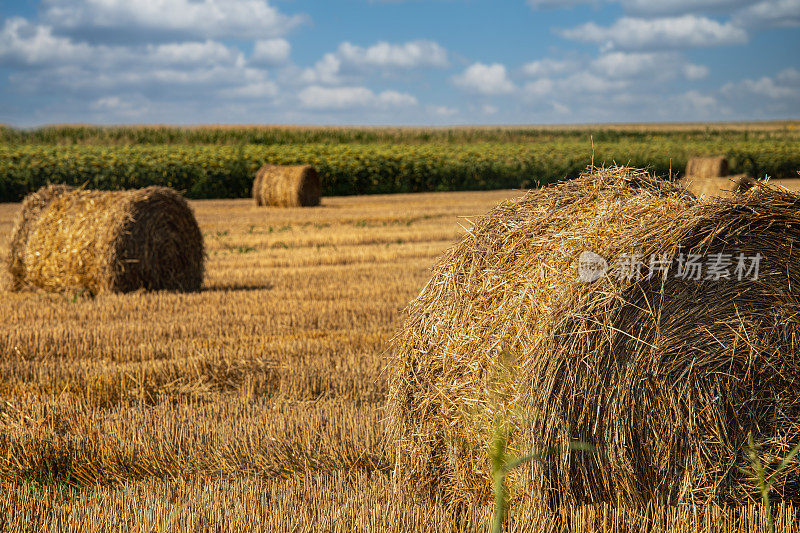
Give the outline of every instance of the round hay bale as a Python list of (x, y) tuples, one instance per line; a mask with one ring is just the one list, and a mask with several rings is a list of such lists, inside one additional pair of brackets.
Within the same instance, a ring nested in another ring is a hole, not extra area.
[(197, 291), (202, 285), (205, 255), (202, 236), (192, 211), (183, 197), (173, 189), (162, 187), (150, 187), (139, 190), (110, 192), (85, 190), (51, 186), (29, 196), (23, 203), (23, 208), (14, 230), (9, 265), (13, 279), (12, 288), (35, 287), (51, 291), (86, 290), (93, 294), (104, 292), (127, 292), (140, 289)]
[[(510, 482), (516, 494), (544, 506), (605, 501), (639, 504), (651, 499), (671, 503), (711, 499), (743, 501), (755, 490), (737, 467), (749, 465), (743, 448), (751, 431), (769, 471), (800, 439), (800, 299), (800, 196), (762, 184), (735, 198), (703, 203), (680, 187), (628, 168), (601, 169), (503, 203), (478, 220), (466, 236), (439, 259), (429, 283), (409, 306), (407, 320), (393, 342), (389, 371), (388, 436), (394, 450), (396, 479), (428, 494), (443, 494), (452, 505), (489, 500), (491, 489), (488, 451), (498, 432), (507, 435), (509, 453), (518, 456), (555, 447), (556, 454), (513, 471)], [(725, 254), (761, 257), (758, 279), (682, 279), (673, 275), (681, 261), (695, 255), (707, 258)], [(646, 264), (639, 277), (618, 277), (626, 254), (660, 259), (670, 275)], [(775, 485), (776, 494), (796, 498), (800, 491), (800, 461), (795, 460)], [(596, 452), (568, 452), (568, 444), (577, 441), (595, 446)], [(589, 278), (580, 266), (587, 258), (599, 267)]]
[(69, 185), (48, 185), (25, 197), (13, 228), (7, 264), (11, 277), (11, 290), (19, 290), (24, 286), (25, 270), (25, 260), (24, 256), (31, 230), (42, 211), (47, 207), (54, 198), (73, 190)]
[(321, 188), (317, 171), (309, 165), (281, 166), (268, 164), (261, 167), (256, 175), (253, 186), (253, 196), (257, 206), (298, 207), (316, 206), (320, 204)]
[(690, 158), (687, 164), (685, 175), (689, 177), (702, 178), (722, 177), (727, 175), (729, 167), (727, 159), (721, 156), (715, 157), (702, 157)]
[(746, 174), (739, 174), (723, 177), (713, 177), (701, 178), (689, 176), (685, 177), (681, 180), (681, 184), (697, 196), (709, 198), (716, 197), (728, 197), (743, 193), (755, 185), (755, 181)]

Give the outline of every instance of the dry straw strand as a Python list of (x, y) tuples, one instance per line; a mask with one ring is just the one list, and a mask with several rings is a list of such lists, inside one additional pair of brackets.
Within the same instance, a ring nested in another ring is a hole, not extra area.
[(257, 173), (253, 185), (253, 197), (257, 206), (296, 207), (303, 207), (316, 206), (320, 204), (321, 187), (317, 171), (311, 165), (297, 165), (291, 166), (271, 165), (267, 164), (261, 167)]
[[(474, 229), (440, 259), (427, 286), (409, 306), (407, 322), (393, 341), (389, 378), (388, 426), (394, 451), (396, 480), (429, 494), (443, 493), (452, 505), (486, 500), (491, 492), (487, 449), (498, 423), (510, 431), (509, 453), (520, 455), (577, 441), (593, 445), (599, 453), (565, 452), (523, 468), (510, 480), (518, 495), (546, 506), (607, 501), (640, 504), (644, 502), (750, 501), (754, 489), (735, 467), (745, 464), (742, 447), (752, 430), (768, 463), (777, 462), (800, 438), (800, 397), (795, 393), (800, 374), (798, 347), (800, 305), (795, 288), (800, 282), (800, 196), (762, 183), (738, 197), (703, 203), (683, 188), (629, 168), (591, 169), (578, 179), (531, 192), (518, 199), (505, 202), (476, 222)], [(759, 280), (689, 280), (658, 276), (627, 280), (608, 275), (590, 284), (579, 280), (576, 261), (583, 250), (594, 251), (612, 263), (623, 254), (666, 256), (674, 269), (679, 254), (761, 254)], [(800, 462), (794, 461), (775, 490), (780, 498), (797, 499), (800, 492)]]
[(127, 292), (140, 289), (153, 290), (198, 290), (202, 284), (205, 256), (202, 236), (192, 211), (185, 199), (173, 189), (155, 186), (133, 191), (94, 191), (50, 186), (30, 195), (25, 201), (13, 233), (9, 265), (13, 280), (11, 289), (35, 287), (51, 291), (85, 290), (93, 294), (104, 292)]

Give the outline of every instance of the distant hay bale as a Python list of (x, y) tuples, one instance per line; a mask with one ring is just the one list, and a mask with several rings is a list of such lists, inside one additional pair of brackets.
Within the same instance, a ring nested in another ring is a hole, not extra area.
[(28, 196), (24, 201), (13, 231), (8, 265), (12, 277), (11, 290), (19, 290), (26, 287), (36, 287), (51, 291), (86, 290), (94, 294), (102, 292), (127, 292), (140, 289), (193, 291), (201, 287), (204, 269), (204, 252), (203, 239), (192, 211), (183, 197), (173, 189), (162, 187), (150, 187), (139, 190), (111, 192), (76, 189), (62, 186), (50, 186)]
[[(712, 500), (745, 501), (754, 487), (736, 467), (749, 465), (742, 449), (751, 431), (770, 472), (800, 436), (800, 195), (762, 184), (737, 197), (702, 203), (681, 187), (628, 168), (601, 169), (503, 203), (478, 220), (466, 236), (440, 258), (427, 285), (407, 309), (408, 318), (393, 342), (389, 372), (388, 437), (394, 451), (396, 480), (429, 495), (442, 495), (453, 505), (490, 499), (489, 449), (497, 428), (508, 434), (508, 452), (516, 456), (556, 447), (554, 455), (514, 471), (509, 482), (518, 496), (544, 506), (605, 501), (635, 505), (654, 499), (668, 503)], [(696, 279), (675, 277), (677, 267), (696, 255), (709, 260), (722, 253), (730, 255), (729, 279)], [(796, 458), (776, 484), (776, 493), (789, 500), (800, 496), (800, 461)], [(652, 270), (646, 262), (638, 279), (621, 276), (626, 255), (657, 259)], [(760, 253), (760, 273), (737, 279), (738, 253), (749, 270)], [(575, 441), (592, 444), (598, 452), (568, 452), (566, 446)], [(578, 269), (587, 258), (598, 269)], [(657, 265), (668, 267), (666, 278)]]
[(253, 196), (257, 206), (297, 207), (316, 206), (320, 204), (321, 188), (317, 171), (309, 165), (281, 166), (268, 164), (261, 167), (256, 175), (253, 186)]
[(685, 175), (688, 177), (701, 178), (710, 178), (727, 176), (729, 170), (728, 162), (725, 157), (720, 156), (716, 157), (702, 157), (690, 158), (687, 164)]
[(681, 184), (697, 196), (709, 198), (714, 197), (726, 197), (740, 194), (755, 186), (755, 181), (746, 174), (740, 174), (721, 177), (705, 177), (707, 178), (688, 176), (682, 178)]

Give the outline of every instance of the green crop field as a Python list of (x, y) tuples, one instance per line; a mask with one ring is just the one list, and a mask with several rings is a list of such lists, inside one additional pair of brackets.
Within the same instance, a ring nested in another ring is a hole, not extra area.
[(0, 201), (15, 201), (46, 183), (65, 183), (103, 189), (134, 188), (157, 184), (175, 187), (193, 198), (232, 198), (249, 196), (254, 171), (264, 163), (287, 164), (310, 163), (319, 170), (325, 195), (524, 188), (577, 176), (587, 165), (616, 163), (648, 168), (658, 175), (680, 174), (692, 155), (727, 155), (733, 173), (746, 173), (754, 177), (792, 178), (800, 167), (800, 130), (795, 123), (766, 123), (749, 125), (685, 126), (608, 126), (559, 128), (456, 128), (446, 129), (221, 127), (182, 128), (172, 127), (112, 127), (64, 126), (32, 130), (0, 129)]

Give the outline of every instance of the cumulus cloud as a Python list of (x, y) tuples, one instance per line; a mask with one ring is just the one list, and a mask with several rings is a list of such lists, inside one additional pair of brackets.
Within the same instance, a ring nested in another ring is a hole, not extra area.
[(737, 12), (733, 18), (734, 23), (744, 26), (765, 27), (795, 27), (800, 26), (800, 0), (763, 0)]
[(647, 19), (643, 18), (623, 17), (610, 26), (603, 27), (592, 22), (573, 28), (559, 31), (560, 35), (569, 39), (582, 42), (596, 43), (606, 50), (616, 49), (627, 50), (651, 50), (717, 46), (746, 43), (748, 39), (747, 33), (743, 29), (728, 22), (722, 23), (706, 17), (693, 15)]
[(731, 15), (732, 26), (744, 28), (793, 27), (800, 26), (800, 0), (637, 0), (527, 0), (528, 5), (533, 9), (573, 8), (579, 5), (592, 5), (596, 7), (603, 3), (615, 3), (621, 6), (625, 14), (642, 17), (713, 14), (722, 14)]
[(705, 115), (698, 112), (695, 108), (714, 96), (690, 91), (688, 95), (682, 93), (687, 91), (679, 86), (687, 80), (699, 79), (708, 75), (708, 67), (690, 62), (682, 53), (675, 51), (609, 51), (594, 57), (578, 56), (563, 60), (544, 58), (527, 64), (520, 74), (532, 74), (518, 92), (519, 100), (526, 110), (545, 120), (556, 122), (578, 117), (581, 122), (661, 120), (687, 120)]
[(314, 109), (338, 110), (360, 108), (382, 108), (415, 106), (418, 102), (414, 96), (404, 93), (388, 90), (377, 94), (365, 87), (333, 87), (311, 86), (301, 91), (297, 96), (304, 107)]
[(530, 77), (534, 77), (549, 76), (561, 74), (576, 70), (579, 66), (579, 62), (572, 60), (561, 60), (546, 58), (524, 64), (521, 70), (524, 75)]
[(601, 55), (592, 62), (590, 68), (596, 72), (610, 77), (635, 79), (636, 78), (647, 78), (659, 81), (664, 81), (681, 76), (693, 80), (704, 78), (708, 73), (708, 68), (702, 65), (698, 65), (687, 62), (681, 55), (673, 52), (610, 52)]
[(190, 68), (223, 64), (243, 65), (243, 54), (239, 50), (215, 41), (150, 44), (132, 47), (126, 46), (91, 45), (84, 43), (76, 43), (68, 38), (54, 35), (51, 27), (31, 23), (23, 19), (9, 19), (0, 32), (0, 64), (10, 64), (29, 67), (44, 67), (57, 63), (61, 66), (70, 65), (83, 66), (94, 69), (128, 68), (136, 64), (152, 67), (170, 66), (177, 68)]
[[(663, 57), (658, 54), (645, 54), (629, 57), (625, 54), (613, 53), (603, 55), (593, 60), (578, 70), (563, 76), (549, 77), (542, 77), (526, 83), (520, 91), (523, 100), (532, 103), (543, 103), (548, 105), (552, 111), (565, 108), (578, 109), (588, 106), (604, 106), (607, 110), (624, 109), (647, 101), (649, 105), (669, 94), (668, 85), (664, 82), (673, 77), (685, 76), (680, 58), (669, 56)], [(669, 69), (663, 70), (665, 60), (669, 62)]]
[(307, 84), (338, 84), (344, 82), (340, 71), (341, 67), (341, 61), (334, 53), (327, 53), (311, 67), (305, 69), (301, 72), (299, 77), (301, 82)]
[(258, 99), (276, 97), (279, 93), (279, 87), (275, 82), (268, 80), (263, 80), (241, 86), (222, 89), (219, 94), (224, 97), (251, 99)]
[[(228, 47), (218, 42), (208, 40), (204, 42), (185, 42), (146, 46), (144, 50), (144, 56), (140, 56), (135, 50), (132, 56), (140, 58), (151, 65), (156, 64), (177, 66), (181, 65), (195, 67), (204, 65), (208, 66), (220, 64), (243, 64), (243, 55), (239, 50)], [(119, 57), (125, 55), (124, 49), (116, 48), (117, 53), (113, 54), (112, 48), (105, 48), (106, 52)]]
[(458, 86), (467, 91), (479, 94), (488, 95), (497, 95), (508, 94), (514, 92), (516, 88), (514, 84), (508, 77), (506, 68), (503, 64), (495, 63), (488, 65), (479, 62), (471, 65), (460, 74), (453, 77), (453, 82)]
[(312, 67), (305, 69), (301, 75), (302, 82), (313, 84), (339, 84), (348, 82), (371, 72), (380, 72), (385, 73), (400, 70), (408, 70), (422, 68), (443, 68), (448, 66), (447, 51), (436, 42), (424, 40), (419, 40), (396, 44), (380, 42), (368, 47), (360, 47), (347, 42), (341, 43), (335, 52), (327, 53)]
[(800, 71), (794, 68), (787, 68), (778, 73), (775, 77), (769, 77), (765, 76), (758, 79), (744, 79), (737, 82), (730, 82), (722, 87), (722, 93), (728, 96), (753, 96), (777, 100), (800, 100)]
[(425, 40), (417, 40), (399, 44), (391, 44), (387, 42), (381, 42), (366, 48), (354, 45), (348, 42), (341, 43), (337, 52), (343, 63), (357, 67), (372, 67), (410, 69), (424, 67), (448, 67), (447, 51), (436, 42)]
[(620, 2), (626, 11), (639, 14), (679, 14), (692, 13), (725, 12), (753, 3), (753, 0), (662, 0), (658, 1), (646, 0), (621, 0)]
[(640, 53), (612, 52), (602, 55), (593, 61), (592, 65), (595, 70), (605, 73), (611, 77), (623, 77), (628, 78), (651, 74), (659, 70), (659, 67), (663, 64), (666, 54), (650, 53)]
[(576, 6), (588, 4), (597, 4), (598, 0), (527, 0), (526, 2), (532, 9), (538, 9), (572, 8)]
[(620, 107), (641, 101), (643, 96), (666, 95), (671, 87), (670, 82), (683, 79), (694, 80), (708, 75), (708, 67), (691, 63), (679, 52), (633, 52), (611, 51), (592, 58), (578, 58), (566, 60), (541, 59), (524, 65), (521, 71), (523, 75), (532, 74), (531, 79), (524, 84), (519, 93), (523, 100), (530, 103), (548, 104), (550, 111), (578, 108), (574, 103), (602, 96), (608, 105), (615, 101)]
[(67, 38), (54, 35), (51, 27), (32, 24), (23, 18), (12, 18), (6, 20), (0, 33), (0, 64), (19, 66), (45, 65), (63, 62), (86, 61), (91, 57), (92, 51), (90, 46), (84, 43), (73, 43)]
[[(658, 1), (648, 0), (605, 0), (605, 3), (619, 3), (626, 12), (637, 14), (658, 15), (715, 12), (724, 12), (755, 3), (754, 0), (662, 0)], [(603, 0), (528, 0), (527, 4), (534, 9), (572, 8), (579, 5), (599, 5)]]
[(119, 115), (126, 111), (122, 103), (131, 102), (131, 95), (150, 94), (159, 97), (176, 90), (184, 97), (202, 95), (206, 97), (237, 98), (271, 97), (277, 95), (278, 87), (263, 70), (249, 67), (241, 50), (212, 40), (126, 46), (77, 43), (68, 38), (54, 35), (50, 26), (33, 24), (23, 19), (7, 20), (0, 34), (0, 64), (16, 67), (8, 79), (11, 86), (26, 91), (57, 92), (93, 98), (90, 109), (98, 112), (104, 109)]
[(291, 50), (291, 45), (287, 40), (280, 38), (264, 40), (256, 41), (253, 48), (253, 52), (250, 57), (250, 61), (255, 64), (261, 65), (274, 66), (283, 64), (288, 60)]
[(266, 0), (45, 0), (42, 19), (59, 30), (112, 41), (139, 36), (145, 31), (149, 40), (160, 36), (172, 39), (181, 36), (188, 38), (214, 38), (256, 39), (284, 35), (304, 21), (306, 17), (285, 15), (269, 4)]
[(689, 80), (697, 80), (702, 79), (708, 76), (709, 72), (709, 68), (707, 66), (689, 63), (682, 66), (682, 72), (685, 78)]
[(428, 106), (427, 111), (441, 117), (447, 117), (456, 115), (460, 112), (457, 108), (446, 106)]
[(543, 78), (535, 81), (526, 83), (523, 88), (523, 93), (528, 96), (539, 97), (548, 96), (553, 94), (555, 89), (555, 81), (549, 78)]

